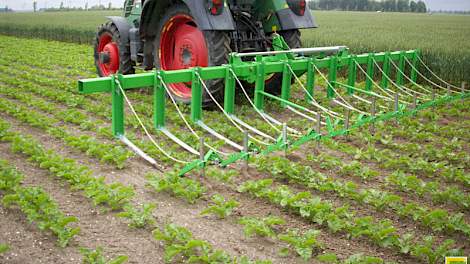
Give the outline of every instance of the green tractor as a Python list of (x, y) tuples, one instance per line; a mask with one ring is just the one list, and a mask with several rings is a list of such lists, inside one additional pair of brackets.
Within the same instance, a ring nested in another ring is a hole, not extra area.
[[(123, 17), (108, 17), (109, 21), (100, 27), (96, 36), (94, 54), (95, 62), (99, 76), (108, 76), (116, 73), (133, 74), (136, 66), (147, 70), (156, 69), (171, 70), (222, 65), (228, 63), (229, 54), (233, 52), (241, 53), (273, 50), (272, 33), (280, 34), (290, 48), (301, 48), (299, 29), (316, 27), (313, 16), (308, 10), (306, 0), (268, 0), (264, 1), (244, 0), (126, 0), (124, 6)], [(173, 97), (181, 102), (191, 103), (191, 83), (178, 83), (169, 85), (169, 89)], [(277, 73), (266, 77), (266, 91), (278, 95), (281, 90), (282, 73)], [(223, 97), (224, 86), (222, 78), (206, 82), (212, 95), (219, 100)], [(213, 102), (208, 94), (203, 91), (203, 105), (210, 106)]]

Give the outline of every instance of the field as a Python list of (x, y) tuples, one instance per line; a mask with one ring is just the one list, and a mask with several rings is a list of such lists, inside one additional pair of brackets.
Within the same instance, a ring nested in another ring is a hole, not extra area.
[[(396, 13), (380, 13), (325, 11), (313, 11), (319, 25), (319, 29), (303, 31), (303, 46), (310, 47), (332, 45), (346, 45), (355, 53), (360, 53), (401, 50), (406, 49), (421, 49), (426, 63), (431, 66), (434, 71), (446, 79), (457, 83), (464, 81), (470, 82), (469, 74), (470, 70), (470, 16), (450, 15), (439, 15)], [(121, 14), (117, 11), (95, 11), (93, 12), (79, 12), (47, 13), (33, 14), (29, 13), (9, 14), (0, 14), (0, 33), (15, 36), (37, 37), (46, 39), (80, 43), (91, 43), (95, 34), (97, 26), (105, 21), (105, 16)]]
[[(142, 149), (157, 160), (160, 169), (152, 168), (111, 135), (111, 98), (109, 94), (81, 95), (77, 89), (77, 79), (96, 76), (91, 45), (0, 35), (0, 235), (0, 263), (291, 263), (338, 263), (351, 264), (374, 263), (444, 263), (444, 256), (470, 256), (470, 102), (468, 98), (420, 111), (417, 115), (375, 124), (373, 135), (369, 127), (355, 128), (349, 135), (306, 144), (295, 149), (250, 157), (248, 169), (241, 161), (226, 168), (211, 165), (203, 172), (195, 171), (182, 178), (175, 173), (182, 165), (162, 153), (143, 134), (136, 119), (126, 110), (126, 135)], [(467, 27), (449, 29), (441, 23), (460, 24), (469, 17), (419, 16), (443, 26), (434, 29), (441, 34), (456, 34), (463, 38), (403, 32), (394, 32), (398, 37), (385, 37), (393, 22), (376, 27), (372, 22), (363, 33), (360, 29), (346, 32), (345, 26), (332, 28), (333, 22), (317, 32), (304, 32), (304, 42), (316, 45), (347, 44), (354, 50), (371, 49), (377, 50), (419, 47), (440, 59), (439, 64), (456, 57), (458, 47), (468, 45)], [(243, 135), (229, 123), (220, 111), (204, 111), (204, 123), (237, 142), (243, 142)], [(168, 129), (193, 146), (198, 146), (198, 140), (185, 126), (171, 102), (167, 100)], [(146, 125), (151, 128), (153, 94), (143, 91), (126, 93)], [(312, 124), (269, 101), (266, 111), (294, 127), (305, 130)], [(158, 142), (174, 159), (186, 161), (195, 158), (158, 131), (151, 129)], [(273, 131), (256, 117), (257, 113), (242, 99), (236, 110), (238, 116), (267, 131)], [(323, 12), (318, 15), (319, 22), (337, 14), (343, 25), (354, 25), (359, 14), (351, 14), (350, 22), (339, 12)], [(97, 13), (75, 30), (91, 31), (100, 20)], [(222, 141), (208, 136), (207, 143), (225, 152), (234, 151)], [(403, 23), (420, 23), (412, 18), (416, 15), (384, 14)], [(12, 19), (0, 16), (0, 29), (6, 21), (18, 29), (27, 17)], [(316, 96), (320, 104), (329, 104), (324, 95), (325, 82), (319, 81)], [(448, 76), (458, 72), (454, 80), (469, 79), (469, 71), (463, 72), (447, 67)], [(301, 93), (299, 85), (293, 85), (293, 95), (298, 100)], [(373, 21), (379, 14), (367, 14), (363, 21)], [(181, 105), (183, 117), (189, 118), (189, 108)], [(68, 30), (77, 26), (73, 20), (69, 20)], [(469, 59), (468, 49), (460, 55)], [(468, 60), (455, 63), (468, 66)], [(205, 132), (199, 128), (195, 128), (198, 135)], [(422, 32), (423, 28), (415, 27), (416, 32)], [(334, 29), (338, 34), (327, 35)], [(367, 38), (371, 41), (355, 42)]]

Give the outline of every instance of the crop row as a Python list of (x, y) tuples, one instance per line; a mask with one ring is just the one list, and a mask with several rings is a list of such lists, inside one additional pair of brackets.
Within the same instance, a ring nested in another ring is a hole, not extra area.
[(9, 131), (9, 124), (3, 120), (0, 120), (0, 141), (11, 142), (11, 149), (15, 152), (21, 153), (29, 157), (31, 160), (42, 168), (48, 170), (54, 175), (67, 181), (73, 188), (84, 191), (87, 197), (92, 199), (95, 205), (106, 205), (113, 210), (119, 210), (130, 201), (134, 195), (134, 191), (132, 187), (122, 185), (121, 183), (106, 184), (103, 177), (96, 178), (91, 176), (92, 172), (87, 167), (79, 165), (73, 160), (64, 158), (50, 150), (47, 150), (43, 147), (35, 140), (29, 136), (24, 136), (16, 132)]
[[(395, 186), (398, 190), (417, 195), (421, 198), (429, 195), (434, 203), (439, 204), (446, 204), (452, 202), (456, 205), (466, 210), (470, 205), (470, 197), (456, 187), (454, 186), (447, 186), (443, 189), (438, 181), (424, 181), (413, 175), (407, 175), (403, 172), (398, 170), (385, 177), (386, 184), (390, 186)], [(360, 179), (364, 181), (372, 181), (382, 173), (373, 169), (354, 160), (352, 162), (346, 163), (341, 159), (326, 153), (321, 153), (317, 155), (307, 154), (306, 160), (314, 162), (323, 169), (333, 170), (340, 175), (347, 176), (352, 176)]]
[(27, 217), (28, 221), (37, 225), (40, 230), (49, 230), (57, 237), (59, 246), (63, 247), (67, 246), (72, 238), (80, 232), (80, 228), (76, 227), (70, 227), (70, 224), (77, 222), (77, 218), (73, 216), (66, 216), (59, 208), (56, 202), (42, 188), (36, 187), (25, 187), (21, 185), (22, 180), (24, 176), (14, 168), (9, 165), (5, 160), (0, 160), (0, 191), (4, 191), (4, 195), (1, 200), (4, 206), (9, 208), (16, 207), (20, 209)]
[(89, 156), (99, 158), (102, 162), (106, 162), (115, 165), (117, 168), (122, 169), (127, 159), (132, 156), (132, 153), (125, 149), (119, 146), (111, 146), (107, 144), (100, 143), (90, 136), (85, 135), (75, 136), (67, 132), (65, 127), (56, 127), (58, 120), (49, 117), (38, 113), (20, 105), (14, 106), (13, 102), (2, 98), (0, 98), (0, 108), (3, 112), (15, 117), (19, 120), (32, 126), (43, 130), (48, 134), (54, 137), (62, 140), (69, 146), (84, 152)]
[(333, 233), (344, 232), (350, 238), (366, 237), (370, 239), (379, 246), (385, 248), (392, 247), (398, 249), (401, 253), (410, 255), (421, 259), (430, 263), (435, 263), (440, 258), (449, 254), (457, 254), (459, 250), (451, 248), (455, 241), (448, 239), (443, 244), (433, 247), (433, 237), (425, 237), (421, 243), (413, 243), (413, 235), (405, 235), (401, 237), (397, 234), (395, 229), (388, 220), (375, 221), (371, 216), (361, 217), (354, 217), (354, 213), (350, 212), (347, 206), (335, 208), (330, 202), (324, 201), (317, 197), (312, 198), (309, 192), (294, 193), (285, 185), (275, 188), (270, 188), (273, 182), (271, 178), (257, 181), (249, 181), (239, 187), (239, 192), (248, 192), (256, 197), (265, 199), (305, 218), (312, 222), (326, 227)]

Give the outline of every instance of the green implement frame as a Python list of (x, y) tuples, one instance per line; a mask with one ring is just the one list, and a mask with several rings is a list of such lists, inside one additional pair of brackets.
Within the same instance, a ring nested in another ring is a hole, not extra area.
[[(202, 97), (204, 86), (203, 81), (214, 79), (225, 79), (225, 93), (223, 105), (224, 112), (229, 115), (235, 115), (235, 92), (237, 80), (253, 83), (255, 88), (253, 102), (257, 111), (263, 113), (266, 97), (279, 102), (283, 108), (291, 107), (305, 110), (303, 106), (295, 104), (291, 99), (291, 80), (299, 80), (299, 75), (306, 74), (305, 100), (311, 102), (316, 95), (315, 90), (316, 83), (323, 71), (327, 73), (326, 84), (327, 98), (333, 100), (337, 97), (336, 88), (345, 88), (348, 95), (361, 94), (374, 95), (373, 86), (378, 83), (373, 82), (375, 62), (383, 65), (382, 79), (378, 82), (385, 91), (390, 85), (392, 68), (390, 66), (392, 60), (398, 66), (394, 84), (401, 86), (405, 83), (406, 61), (412, 61), (409, 82), (417, 84), (417, 75), (419, 50), (375, 53), (359, 55), (351, 55), (346, 47), (330, 47), (326, 48), (287, 50), (279, 50), (270, 52), (231, 54), (229, 64), (219, 66), (168, 71), (156, 70), (152, 72), (130, 75), (122, 75), (82, 80), (78, 81), (78, 89), (81, 94), (103, 93), (112, 93), (112, 131), (117, 138), (125, 135), (124, 112), (124, 95), (122, 91), (146, 87), (153, 90), (153, 121), (155, 129), (164, 129), (166, 120), (165, 115), (165, 101), (167, 97), (165, 85), (175, 83), (191, 83), (192, 95), (190, 106), (192, 123), (197, 124), (203, 120)], [(349, 130), (367, 124), (414, 114), (419, 110), (457, 99), (469, 97), (468, 93), (463, 92), (454, 96), (445, 95), (415, 106), (412, 110), (408, 110), (397, 101), (395, 111), (379, 115), (370, 115), (358, 114), (355, 124), (345, 124), (344, 120), (332, 120), (326, 117), (327, 131), (321, 134), (314, 129), (289, 144), (280, 136), (277, 142), (261, 150), (261, 155), (284, 149), (288, 146), (299, 146), (308, 141), (348, 134)], [(194, 169), (204, 167), (210, 160), (217, 160), (223, 167), (240, 160), (247, 159), (251, 153), (246, 149), (233, 153), (224, 160), (211, 151), (185, 166), (181, 172), (181, 176)], [(265, 77), (274, 73), (281, 73), (283, 77), (281, 95), (277, 96), (265, 92)], [(365, 65), (367, 77), (364, 89), (355, 88), (360, 65)], [(348, 84), (342, 84), (336, 80), (340, 74), (346, 74)], [(279, 44), (274, 46), (285, 47), (285, 43), (280, 36), (273, 39)]]

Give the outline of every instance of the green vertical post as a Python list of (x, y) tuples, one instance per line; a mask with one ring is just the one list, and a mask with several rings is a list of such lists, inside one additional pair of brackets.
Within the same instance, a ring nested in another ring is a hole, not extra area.
[(367, 62), (367, 75), (370, 77), (366, 77), (366, 79), (365, 90), (369, 91), (372, 90), (374, 74), (374, 64), (373, 60), (374, 58), (374, 54), (370, 53), (372, 54), (369, 54)]
[[(116, 83), (115, 75), (111, 75), (111, 79), (112, 85), (111, 83), (112, 101), (112, 131), (114, 136), (117, 137), (124, 134), (124, 98), (122, 93)], [(118, 75), (118, 80), (122, 80), (122, 75)]]
[[(290, 99), (291, 89), (291, 84), (292, 74), (290, 69), (289, 68), (290, 66), (288, 61), (284, 63), (282, 77), (281, 96), (281, 98), (287, 101)], [(282, 102), (281, 101), (281, 106), (284, 107), (286, 107), (286, 103)]]
[(413, 54), (412, 60), (411, 62), (413, 66), (411, 70), (411, 79), (415, 84), (417, 81), (418, 74), (417, 70), (419, 66), (418, 63), (418, 56), (420, 56), (420, 50), (416, 50)]
[(225, 81), (224, 102), (224, 109), (227, 113), (232, 114), (234, 113), (235, 95), (235, 79), (231, 71), (231, 66), (227, 64), (226, 68), (225, 77)]
[(405, 64), (405, 55), (403, 51), (402, 51), (399, 56), (399, 60), (397, 72), (397, 79), (396, 84), (400, 86), (404, 84), (404, 80)]
[(260, 59), (256, 65), (256, 76), (255, 89), (254, 100), (255, 106), (259, 111), (263, 110), (264, 104), (264, 95), (260, 92), (264, 92), (265, 85), (264, 64)]
[(338, 58), (335, 56), (331, 56), (330, 60), (329, 75), (328, 79), (329, 83), (327, 90), (327, 97), (330, 98), (334, 98), (335, 95), (334, 90), (335, 86), (336, 88), (337, 69)]
[(153, 105), (154, 111), (153, 115), (154, 119), (154, 125), (156, 129), (163, 128), (165, 125), (165, 102), (166, 92), (161, 79), (160, 78), (162, 74), (161, 70), (157, 70), (155, 71), (153, 94)]
[[(353, 87), (355, 87), (355, 85), (357, 77), (357, 71), (356, 58), (355, 56), (351, 56), (349, 61), (348, 70), (348, 86)], [(351, 88), (347, 88), (347, 91), (349, 95), (352, 95), (354, 92), (355, 91)]]
[(307, 83), (306, 87), (307, 93), (305, 96), (305, 98), (307, 102), (311, 102), (314, 95), (315, 83), (315, 69), (314, 71), (315, 59), (313, 58), (309, 58), (309, 60), (307, 64)]
[(388, 88), (390, 72), (390, 53), (388, 52), (386, 52), (384, 56), (383, 68), (383, 72), (382, 76), (381, 85), (382, 88), (386, 89)]
[(198, 75), (199, 71), (199, 67), (194, 67), (192, 73), (192, 79), (191, 88), (192, 92), (191, 103), (191, 118), (193, 122), (197, 122), (197, 121), (201, 120), (202, 114), (202, 85), (200, 79)]

